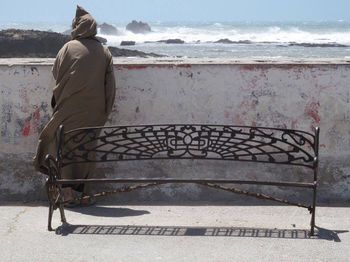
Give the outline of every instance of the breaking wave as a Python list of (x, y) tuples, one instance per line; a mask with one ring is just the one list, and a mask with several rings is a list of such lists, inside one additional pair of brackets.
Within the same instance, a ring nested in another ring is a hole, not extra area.
[[(146, 34), (135, 34), (125, 29), (127, 23), (110, 23), (118, 29), (118, 35), (98, 35), (107, 39), (109, 46), (120, 46), (121, 41), (134, 41), (136, 46), (127, 46), (123, 48), (134, 49), (145, 52), (151, 52), (170, 56), (222, 58), (243, 58), (266, 59), (273, 58), (277, 59), (290, 58), (332, 58), (349, 59), (350, 41), (350, 22), (342, 21), (334, 22), (290, 22), (286, 23), (276, 22), (266, 22), (262, 23), (252, 22), (233, 22), (229, 23), (221, 22), (183, 23), (167, 23), (159, 22), (149, 23), (153, 31)], [(49, 30), (62, 33), (70, 27), (69, 23), (54, 24), (40, 23), (12, 23), (4, 24), (0, 24), (0, 29), (13, 28), (24, 29)], [(167, 44), (163, 41), (170, 39), (181, 39), (186, 44)]]
[(153, 32), (146, 34), (134, 34), (120, 25), (115, 25), (118, 29), (119, 35), (115, 36), (105, 35), (100, 35), (106, 38), (111, 45), (119, 45), (122, 40), (133, 41), (137, 43), (147, 43), (170, 39), (181, 39), (190, 44), (207, 43), (212, 43), (222, 39), (226, 39), (234, 43), (262, 43), (260, 44), (276, 43), (281, 45), (290, 43), (303, 44), (312, 44), (321, 46), (327, 44), (328, 46), (350, 45), (350, 25), (346, 26), (341, 22), (329, 24), (305, 24), (301, 25), (295, 24), (270, 24), (266, 25), (254, 24), (227, 24), (223, 23), (201, 24), (173, 24), (175, 25), (159, 24), (151, 25)]

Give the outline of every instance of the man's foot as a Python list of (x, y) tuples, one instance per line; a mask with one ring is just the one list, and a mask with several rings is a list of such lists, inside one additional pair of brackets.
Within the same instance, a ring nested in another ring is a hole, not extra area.
[(64, 206), (70, 208), (72, 208), (77, 206), (81, 203), (80, 202), (78, 199), (82, 197), (82, 193), (74, 190), (70, 187), (65, 187), (67, 188), (62, 188), (63, 198)]
[(70, 208), (79, 207), (77, 206), (85, 207), (93, 205), (96, 203), (96, 198), (92, 196), (88, 196), (88, 195), (83, 196), (83, 193), (72, 189), (71, 187), (65, 187), (67, 188), (62, 188), (64, 206)]
[(96, 204), (96, 198), (92, 196), (85, 196), (81, 199), (80, 204), (81, 207), (86, 207), (91, 206), (95, 204)]

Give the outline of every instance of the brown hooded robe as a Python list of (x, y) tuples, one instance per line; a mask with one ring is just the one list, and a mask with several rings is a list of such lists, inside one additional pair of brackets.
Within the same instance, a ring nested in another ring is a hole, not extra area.
[[(34, 158), (34, 165), (37, 170), (45, 173), (44, 162), (45, 156), (49, 153), (56, 157), (56, 132), (59, 126), (63, 124), (66, 131), (81, 127), (104, 125), (111, 110), (115, 99), (115, 83), (112, 57), (108, 49), (104, 47), (95, 37), (97, 30), (97, 23), (89, 13), (82, 8), (78, 6), (72, 28), (72, 40), (65, 44), (57, 55), (52, 71), (56, 81), (56, 85), (53, 90), (53, 115), (48, 123), (40, 134), (36, 156)], [(82, 164), (78, 165), (72, 165), (65, 167), (62, 173), (63, 178), (69, 179), (86, 178), (93, 167), (91, 164), (85, 165)]]

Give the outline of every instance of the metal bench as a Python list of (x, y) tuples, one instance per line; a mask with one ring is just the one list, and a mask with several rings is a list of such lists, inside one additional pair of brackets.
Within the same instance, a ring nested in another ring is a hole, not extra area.
[[(180, 124), (171, 124), (167, 125), (153, 125), (94, 127), (81, 128), (65, 132), (62, 125), (58, 131), (58, 140), (57, 157), (46, 155), (46, 164), (49, 171), (49, 177), (46, 184), (47, 188), (49, 203), (48, 230), (53, 230), (51, 224), (54, 209), (59, 209), (62, 223), (66, 223), (62, 193), (62, 184), (95, 183), (120, 183), (125, 185), (112, 192), (97, 193), (96, 196), (106, 195), (110, 193), (123, 192), (169, 183), (193, 183), (230, 192), (305, 208), (311, 213), (311, 226), (310, 235), (314, 235), (318, 168), (319, 128), (315, 128), (314, 134), (304, 131), (287, 129), (245, 126)], [(132, 178), (115, 178), (96, 178), (69, 180), (61, 178), (61, 171), (63, 167), (77, 163), (160, 160), (158, 159), (185, 159), (256, 162), (297, 166), (310, 170), (311, 177), (306, 182), (294, 181), (258, 181), (243, 179), (221, 179), (210, 177), (198, 179), (192, 178), (148, 178), (144, 177)], [(312, 194), (310, 203), (305, 204), (277, 198), (263, 194), (252, 192), (232, 187), (233, 184), (245, 184), (266, 186), (289, 187), (309, 189)]]

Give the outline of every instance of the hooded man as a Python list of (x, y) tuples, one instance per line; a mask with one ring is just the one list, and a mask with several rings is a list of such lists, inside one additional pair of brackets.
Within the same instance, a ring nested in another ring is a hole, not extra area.
[[(112, 56), (107, 48), (102, 45), (95, 36), (97, 33), (97, 24), (93, 17), (81, 7), (77, 5), (76, 16), (73, 21), (71, 34), (72, 40), (65, 44), (58, 53), (52, 69), (53, 74), (56, 84), (53, 90), (53, 95), (51, 103), (53, 108), (53, 114), (50, 120), (40, 134), (36, 156), (34, 158), (34, 165), (37, 170), (45, 174), (47, 171), (44, 164), (46, 154), (56, 155), (56, 132), (59, 126), (63, 124), (66, 131), (81, 127), (104, 125), (112, 109), (115, 98), (115, 82), (113, 70), (113, 63)], [(62, 178), (71, 179), (87, 178), (94, 166), (90, 164), (86, 165), (80, 164), (65, 167), (62, 171)], [(82, 187), (73, 189), (83, 191)]]

